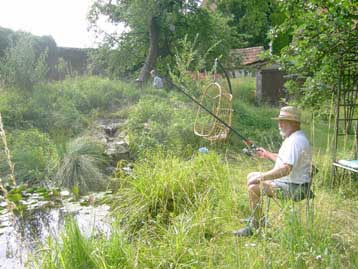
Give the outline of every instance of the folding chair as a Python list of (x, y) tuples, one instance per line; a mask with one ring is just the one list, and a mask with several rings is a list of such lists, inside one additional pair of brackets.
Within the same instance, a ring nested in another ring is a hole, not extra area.
[[(311, 188), (312, 188), (313, 177), (318, 173), (318, 169), (314, 166), (312, 168), (312, 174), (311, 181), (312, 182), (308, 183), (307, 192), (305, 192), (302, 190), (298, 191), (295, 193), (293, 193), (291, 198), (287, 199), (286, 200), (292, 200), (294, 202), (299, 202), (305, 200), (306, 212), (306, 216), (307, 224), (311, 218), (313, 221), (314, 213), (314, 209), (313, 204), (315, 195), (314, 194)], [(280, 211), (284, 210), (283, 209), (282, 205), (275, 199), (284, 200), (286, 199), (283, 199), (279, 197), (272, 197), (266, 196), (266, 203), (264, 221), (265, 226), (267, 226), (269, 217), (270, 201), (272, 199), (274, 199), (280, 208)], [(310, 206), (312, 203), (312, 211), (311, 209), (312, 215), (310, 219), (310, 216)], [(312, 202), (310, 201), (312, 198)]]

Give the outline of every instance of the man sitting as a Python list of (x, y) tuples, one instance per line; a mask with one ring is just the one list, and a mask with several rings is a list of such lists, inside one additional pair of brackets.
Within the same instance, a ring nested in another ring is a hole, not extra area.
[(265, 194), (271, 197), (278, 197), (297, 200), (305, 198), (302, 196), (309, 192), (311, 177), (312, 153), (311, 146), (307, 138), (302, 130), (300, 130), (300, 114), (297, 108), (291, 106), (281, 107), (279, 115), (275, 120), (278, 120), (278, 125), (281, 136), (284, 140), (278, 154), (270, 152), (261, 147), (256, 150), (259, 157), (271, 160), (275, 162), (273, 169), (265, 172), (253, 172), (248, 174), (247, 179), (247, 185), (249, 197), (249, 206), (253, 213), (253, 217), (250, 221), (248, 226), (233, 233), (238, 236), (249, 236), (253, 234), (253, 229), (259, 228), (261, 220), (261, 209), (260, 205), (261, 195)]
[(157, 75), (155, 70), (152, 70), (150, 73), (153, 78), (153, 87), (159, 89), (163, 88), (163, 82), (162, 78), (161, 78)]

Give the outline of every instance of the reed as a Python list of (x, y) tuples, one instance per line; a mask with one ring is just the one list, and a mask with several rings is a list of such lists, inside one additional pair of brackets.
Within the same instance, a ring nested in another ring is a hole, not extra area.
[[(0, 114), (0, 135), (3, 143), (4, 149), (7, 159), (8, 164), (10, 169), (10, 177), (12, 182), (14, 186), (16, 186), (16, 182), (14, 174), (14, 165), (11, 160), (11, 157), (9, 149), (8, 150), (6, 135), (3, 124), (1, 113)], [(7, 197), (8, 193), (6, 189), (3, 185), (2, 183), (2, 179), (0, 179), (0, 188), (3, 193), (5, 200)]]

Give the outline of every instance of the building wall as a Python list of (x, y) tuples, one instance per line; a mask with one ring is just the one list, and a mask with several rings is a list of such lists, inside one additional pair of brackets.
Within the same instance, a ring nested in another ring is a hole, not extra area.
[(281, 98), (284, 98), (284, 79), (282, 71), (281, 71), (276, 68), (271, 69), (258, 69), (256, 76), (256, 98), (259, 103), (267, 103), (273, 105), (279, 105)]

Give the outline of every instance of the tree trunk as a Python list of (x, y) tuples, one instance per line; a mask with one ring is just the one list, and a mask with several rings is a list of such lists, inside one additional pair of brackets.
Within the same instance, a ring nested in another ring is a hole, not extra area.
[(149, 23), (150, 23), (150, 30), (149, 35), (150, 41), (148, 54), (146, 58), (145, 62), (142, 68), (139, 76), (137, 80), (141, 82), (143, 82), (147, 80), (149, 76), (150, 71), (155, 67), (156, 60), (158, 55), (159, 40), (160, 28), (155, 17), (152, 17)]

